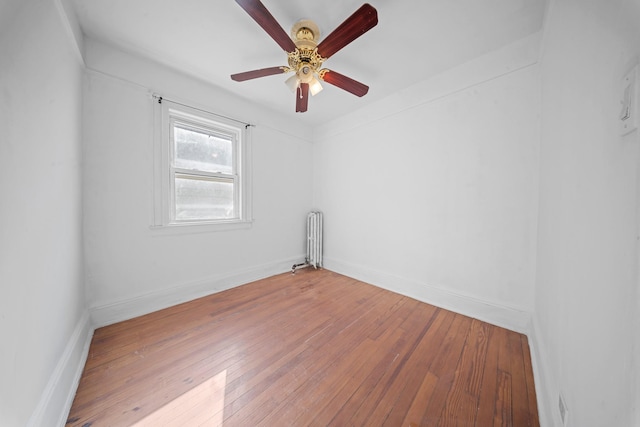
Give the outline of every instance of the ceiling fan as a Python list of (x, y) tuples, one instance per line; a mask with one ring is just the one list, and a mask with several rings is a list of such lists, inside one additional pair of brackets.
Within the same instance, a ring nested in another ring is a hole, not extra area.
[(288, 66), (278, 66), (239, 73), (231, 75), (232, 80), (239, 82), (267, 76), (292, 72), (296, 73), (284, 82), (296, 93), (296, 112), (307, 112), (309, 92), (312, 96), (322, 90), (320, 79), (362, 98), (368, 91), (368, 86), (337, 72), (321, 67), (324, 62), (341, 49), (375, 26), (378, 22), (376, 9), (369, 4), (364, 4), (323, 40), (319, 43), (319, 28), (312, 20), (302, 20), (293, 25), (290, 38), (260, 0), (235, 0), (239, 5), (268, 33), (288, 55)]

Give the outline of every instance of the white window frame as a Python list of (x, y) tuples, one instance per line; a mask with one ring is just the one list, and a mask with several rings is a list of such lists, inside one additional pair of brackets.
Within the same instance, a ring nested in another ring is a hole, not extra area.
[[(208, 112), (203, 109), (188, 106), (153, 95), (154, 103), (154, 210), (152, 229), (174, 232), (193, 232), (226, 230), (251, 227), (251, 212), (250, 137), (249, 126), (244, 123)], [(192, 177), (201, 176), (208, 179), (232, 180), (234, 186), (234, 217), (222, 219), (175, 220), (175, 175), (184, 175)], [(175, 124), (207, 133), (230, 136), (233, 142), (233, 172), (229, 174), (186, 170), (174, 167), (174, 134), (173, 129)]]

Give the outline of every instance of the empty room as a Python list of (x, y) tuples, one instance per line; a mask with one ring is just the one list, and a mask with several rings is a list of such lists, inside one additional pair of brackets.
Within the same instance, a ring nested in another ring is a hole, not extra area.
[(640, 203), (639, 97), (640, 61), (640, 0), (426, 0), (422, 1), (196, 0), (0, 0), (0, 426), (471, 426), (628, 427), (640, 425)]

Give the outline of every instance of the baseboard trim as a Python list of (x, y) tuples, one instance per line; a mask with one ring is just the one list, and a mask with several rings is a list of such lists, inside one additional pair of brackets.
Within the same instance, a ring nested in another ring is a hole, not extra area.
[[(38, 404), (27, 425), (31, 427), (37, 427), (45, 425), (65, 426), (67, 419), (81, 376), (88, 354), (89, 348), (93, 333), (88, 312), (85, 312), (79, 320), (69, 341), (50, 378)], [(53, 425), (50, 420), (58, 420)]]
[(531, 320), (531, 313), (522, 309), (488, 301), (454, 292), (389, 273), (373, 270), (369, 268), (325, 257), (324, 265), (327, 269), (415, 299), (427, 303), (458, 313), (524, 334), (529, 332)]
[(289, 271), (292, 265), (304, 259), (303, 255), (282, 260), (246, 269), (191, 282), (122, 300), (93, 305), (90, 309), (90, 313), (92, 325), (96, 328), (126, 320), (222, 291), (247, 283)]
[(548, 368), (550, 365), (547, 356), (546, 346), (540, 336), (539, 327), (534, 315), (528, 337), (532, 362), (540, 422), (541, 427), (556, 427), (563, 426), (558, 409), (557, 411), (558, 386)]

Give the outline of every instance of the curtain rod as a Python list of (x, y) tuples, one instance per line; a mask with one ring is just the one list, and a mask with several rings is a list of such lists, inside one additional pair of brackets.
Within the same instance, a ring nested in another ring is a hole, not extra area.
[(234, 118), (219, 114), (199, 108), (189, 105), (170, 99), (164, 97), (155, 93), (151, 96), (156, 99), (160, 105), (163, 100), (185, 107), (189, 108), (219, 117), (239, 123), (244, 125), (246, 129), (250, 127), (255, 127), (256, 125), (239, 120)]

